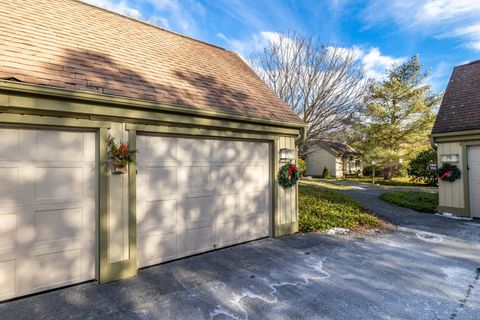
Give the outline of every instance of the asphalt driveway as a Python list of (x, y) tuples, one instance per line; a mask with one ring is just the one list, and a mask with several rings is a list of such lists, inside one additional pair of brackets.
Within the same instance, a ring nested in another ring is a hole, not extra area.
[(246, 319), (480, 319), (480, 224), (476, 222), (457, 221), (402, 209), (376, 199), (382, 189), (365, 188), (348, 192), (369, 206), (375, 206), (380, 213), (399, 225), (397, 230), (387, 234), (365, 237), (339, 236), (315, 233), (301, 234), (274, 239), (265, 239), (141, 270), (136, 278), (100, 285), (92, 282), (0, 304), (0, 319)]

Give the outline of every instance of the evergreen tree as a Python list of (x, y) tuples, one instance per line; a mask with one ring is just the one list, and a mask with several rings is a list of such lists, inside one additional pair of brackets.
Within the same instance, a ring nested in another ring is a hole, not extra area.
[(358, 149), (370, 160), (376, 160), (378, 164), (383, 166), (384, 179), (390, 181), (401, 165), (402, 161), (408, 160), (421, 149), (428, 145), (428, 136), (432, 128), (435, 117), (435, 111), (441, 100), (442, 95), (431, 92), (431, 86), (424, 83), (429, 72), (423, 71), (418, 55), (404, 63), (393, 67), (387, 70), (385, 80), (374, 82), (369, 88), (360, 121), (354, 126), (352, 143)]

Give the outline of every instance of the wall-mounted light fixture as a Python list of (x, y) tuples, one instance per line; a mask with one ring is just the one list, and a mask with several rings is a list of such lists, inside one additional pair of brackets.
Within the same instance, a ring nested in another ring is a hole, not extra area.
[(283, 148), (281, 149), (280, 150), (280, 160), (283, 161), (293, 160), (296, 159), (296, 151), (295, 149), (291, 149)]
[(457, 154), (449, 154), (445, 155), (441, 155), (441, 162), (444, 163), (455, 163), (459, 161), (459, 155)]

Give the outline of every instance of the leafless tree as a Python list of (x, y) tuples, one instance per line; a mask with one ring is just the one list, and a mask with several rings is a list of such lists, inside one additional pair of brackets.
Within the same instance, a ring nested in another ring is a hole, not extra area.
[(309, 125), (307, 132), (307, 138), (300, 152), (305, 155), (309, 147), (319, 141), (338, 138), (353, 120), (363, 100), (368, 84), (361, 61), (354, 50), (337, 46), (329, 46), (314, 38), (297, 33), (282, 34), (276, 39), (269, 41), (263, 51), (254, 53), (250, 57), (249, 62), (257, 73), (276, 93), (279, 97)]

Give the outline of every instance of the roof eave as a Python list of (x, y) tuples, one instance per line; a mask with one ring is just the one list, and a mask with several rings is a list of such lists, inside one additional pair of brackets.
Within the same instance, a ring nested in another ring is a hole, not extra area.
[(0, 80), (0, 91), (12, 92), (22, 94), (29, 94), (73, 100), (85, 102), (144, 109), (155, 111), (162, 111), (176, 113), (185, 115), (200, 116), (225, 120), (231, 120), (288, 128), (293, 128), (298, 129), (307, 127), (307, 123), (297, 122), (293, 122), (265, 119), (229, 113), (210, 110), (193, 109), (189, 107), (185, 106), (165, 104), (157, 102), (112, 95), (76, 90), (71, 90), (42, 85), (33, 84), (7, 80)]

